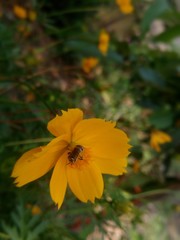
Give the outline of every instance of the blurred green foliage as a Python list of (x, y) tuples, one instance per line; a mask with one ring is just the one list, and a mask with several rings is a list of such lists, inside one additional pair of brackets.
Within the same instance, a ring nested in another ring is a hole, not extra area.
[[(44, 239), (75, 239), (93, 239), (87, 237), (98, 229), (101, 234), (98, 240), (109, 236), (109, 227), (113, 221), (116, 229), (121, 229), (121, 239), (144, 239), (148, 240), (159, 239), (159, 231), (166, 228), (167, 222), (163, 222), (161, 217), (157, 219), (158, 230), (154, 232), (154, 224), (151, 228), (154, 233), (153, 238), (144, 235), (138, 228), (138, 224), (143, 224), (146, 206), (162, 199), (168, 206), (168, 216), (178, 211), (176, 190), (180, 188), (178, 183), (180, 164), (180, 156), (178, 152), (180, 141), (180, 104), (179, 100), (180, 84), (180, 64), (179, 31), (180, 14), (177, 1), (160, 0), (148, 1), (133, 1), (134, 11), (130, 16), (120, 12), (115, 2), (110, 0), (66, 1), (29, 0), (16, 2), (27, 11), (33, 10), (37, 16), (33, 21), (27, 18), (23, 19), (14, 14), (15, 1), (1, 1), (0, 8), (0, 146), (0, 239), (23, 240)], [(87, 117), (100, 117), (116, 121), (118, 126), (127, 132), (132, 145), (127, 174), (122, 177), (105, 176), (105, 189), (103, 197), (93, 205), (81, 203), (68, 191), (62, 208), (58, 212), (50, 199), (48, 185), (50, 174), (20, 189), (15, 187), (10, 177), (13, 166), (16, 161), (25, 151), (40, 145), (46, 144), (51, 136), (46, 129), (47, 122), (62, 109), (72, 108), (77, 107), (83, 109)], [(150, 145), (151, 131), (155, 129), (164, 131), (172, 137), (172, 142), (162, 145), (162, 150), (159, 154)], [(98, 48), (98, 35), (103, 28), (110, 34), (110, 45), (107, 55), (102, 55)], [(82, 69), (82, 59), (88, 57), (97, 57), (100, 63), (87, 75)], [(27, 204), (39, 206), (43, 212), (39, 215), (33, 215)], [(160, 213), (155, 209), (156, 216), (165, 216), (166, 207), (162, 207)], [(172, 196), (173, 200), (168, 203), (167, 196)], [(168, 230), (164, 235), (165, 240), (169, 235)]]

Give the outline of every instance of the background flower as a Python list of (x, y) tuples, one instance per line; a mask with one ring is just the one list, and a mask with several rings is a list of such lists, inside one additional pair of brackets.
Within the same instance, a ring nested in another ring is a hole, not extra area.
[(27, 10), (24, 8), (18, 5), (14, 5), (14, 6), (13, 10), (15, 15), (19, 18), (22, 19), (26, 19), (27, 17)]
[(107, 51), (108, 51), (110, 38), (109, 34), (104, 30), (103, 29), (100, 33), (99, 38), (99, 42), (98, 47), (100, 51), (103, 55), (106, 55)]
[(134, 10), (133, 6), (131, 2), (131, 0), (116, 0), (117, 5), (118, 5), (121, 12), (125, 14), (129, 14), (133, 12)]
[(97, 58), (93, 57), (88, 57), (90, 58), (84, 58), (82, 61), (82, 68), (85, 73), (90, 73), (97, 65), (99, 61)]
[(161, 150), (160, 144), (161, 145), (172, 141), (172, 139), (170, 135), (162, 131), (158, 130), (153, 130), (151, 133), (150, 139), (150, 143), (151, 147), (155, 149), (158, 152), (162, 151)]

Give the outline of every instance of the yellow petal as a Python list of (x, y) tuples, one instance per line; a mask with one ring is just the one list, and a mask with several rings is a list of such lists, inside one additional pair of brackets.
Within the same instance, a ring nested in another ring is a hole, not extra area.
[(115, 125), (115, 123), (113, 122), (106, 121), (102, 119), (94, 118), (90, 118), (92, 119), (85, 119), (79, 122), (74, 129), (73, 132), (72, 140), (73, 142), (77, 142), (81, 141), (82, 144), (83, 142), (83, 146), (87, 146), (85, 145), (89, 143), (89, 141), (96, 141), (96, 137), (101, 135), (102, 133), (103, 132), (113, 129)]
[(150, 141), (152, 142), (150, 143), (152, 148), (156, 150), (158, 152), (162, 151), (161, 150), (159, 143), (154, 141)]
[(99, 198), (102, 196), (104, 185), (101, 173), (99, 169), (96, 165), (95, 163), (91, 162), (92, 163), (86, 165), (85, 164), (83, 168), (74, 168), (70, 166), (67, 167), (67, 171), (68, 183), (70, 187), (72, 192), (76, 195), (77, 198), (83, 202), (87, 202), (89, 200), (94, 203), (95, 198)]
[(62, 155), (62, 157), (60, 157), (54, 168), (50, 183), (50, 193), (53, 200), (57, 205), (58, 203), (58, 209), (60, 208), (63, 202), (67, 186), (66, 166), (67, 165), (65, 156), (67, 156), (67, 153), (66, 155)]
[(91, 159), (95, 162), (96, 162), (97, 166), (100, 168), (101, 172), (101, 173), (106, 174), (110, 174), (115, 176), (122, 175), (122, 174), (127, 172), (126, 169), (127, 163), (127, 159), (114, 159), (106, 157), (107, 158), (101, 157), (95, 157), (93, 155)]
[(171, 136), (166, 133), (162, 131), (157, 130), (153, 130), (155, 131), (152, 131), (150, 138), (150, 143), (151, 147), (155, 149), (158, 153), (159, 152), (161, 151), (160, 144), (164, 144), (168, 142), (171, 142), (172, 140)]
[(157, 148), (157, 146), (155, 146), (160, 144), (157, 144), (157, 142), (155, 138), (153, 133), (151, 133), (150, 144), (151, 147), (157, 151), (158, 151)]
[(100, 169), (102, 173), (106, 173), (110, 174), (117, 175), (121, 174), (126, 171), (125, 168), (127, 165), (127, 158), (129, 151), (130, 146), (128, 143), (128, 139), (126, 134), (122, 131), (113, 127), (115, 124), (110, 122), (106, 122), (100, 119), (90, 119), (88, 120), (83, 120), (75, 127), (73, 137), (73, 141), (89, 149), (90, 149), (91, 159), (95, 161), (97, 165)]
[(17, 161), (15, 165), (11, 176), (15, 178), (16, 178), (15, 182), (17, 185), (19, 187), (24, 185), (39, 178), (48, 172), (54, 165), (58, 159), (62, 154), (67, 146), (67, 142), (63, 140), (61, 139), (63, 138), (56, 139), (52, 140), (47, 146), (35, 148), (23, 154), (19, 160)]
[(79, 179), (79, 175), (78, 177), (80, 169), (72, 168), (69, 166), (67, 168), (67, 173), (68, 183), (71, 189), (71, 190), (76, 196), (79, 200), (83, 202), (87, 202), (87, 200), (81, 188), (80, 182)]
[(162, 143), (171, 142), (172, 140), (171, 136), (167, 134), (164, 132), (160, 132), (161, 137), (162, 141), (161, 140)]
[(97, 143), (92, 142), (92, 146), (90, 147), (92, 150), (92, 158), (96, 163), (99, 167), (102, 173), (105, 173), (115, 175), (119, 175), (125, 172), (126, 172), (127, 161), (127, 157), (129, 154), (129, 150), (130, 146), (128, 143), (128, 139), (125, 133), (122, 131), (118, 129), (112, 129), (111, 131), (104, 133), (100, 136), (97, 139)]
[(49, 122), (47, 127), (50, 132), (56, 137), (61, 135), (62, 134), (71, 132), (77, 123), (82, 120), (83, 116), (83, 112), (79, 109), (78, 108), (74, 109), (68, 109), (68, 111), (62, 111), (62, 116), (56, 115), (56, 117), (50, 121)]

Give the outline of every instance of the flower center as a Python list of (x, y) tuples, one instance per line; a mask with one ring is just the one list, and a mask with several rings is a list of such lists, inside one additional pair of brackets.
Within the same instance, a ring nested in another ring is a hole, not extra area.
[(89, 153), (88, 149), (87, 149), (80, 145), (75, 145), (75, 146), (73, 149), (70, 145), (69, 149), (67, 159), (68, 157), (68, 164), (70, 167), (74, 167), (79, 168), (85, 164), (87, 164), (89, 160)]
[(80, 145), (76, 145), (72, 151), (68, 152), (68, 159), (70, 164), (74, 164), (77, 160), (83, 160), (83, 156), (82, 154), (84, 150), (84, 148)]

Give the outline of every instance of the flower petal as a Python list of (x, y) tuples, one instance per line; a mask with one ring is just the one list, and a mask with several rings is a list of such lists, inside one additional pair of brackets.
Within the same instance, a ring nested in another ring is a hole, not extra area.
[(125, 133), (122, 131), (118, 129), (111, 129), (113, 130), (104, 133), (96, 139), (98, 141), (95, 143), (92, 142), (90, 147), (92, 150), (92, 159), (94, 159), (96, 163), (102, 172), (103, 173), (115, 175), (119, 175), (125, 172), (126, 172), (127, 161), (127, 157), (129, 154), (129, 150), (130, 146), (128, 143), (128, 139)]
[(68, 143), (61, 138), (57, 138), (53, 140), (47, 145), (47, 146), (35, 148), (23, 154), (20, 158), (16, 163), (15, 165), (11, 176), (15, 178), (16, 178), (15, 182), (17, 185), (19, 187), (24, 185), (39, 178), (48, 172), (55, 164), (59, 157), (64, 151)]
[(83, 113), (80, 109), (76, 108), (77, 109), (68, 109), (68, 111), (62, 111), (62, 116), (56, 115), (57, 116), (50, 121), (49, 122), (47, 127), (50, 132), (55, 136), (57, 137), (61, 135), (62, 134), (71, 132), (77, 123), (83, 119)]
[(150, 142), (151, 147), (157, 151), (158, 152), (162, 151), (161, 150), (159, 143), (159, 142), (156, 141), (152, 138)]
[(113, 129), (115, 125), (115, 123), (113, 122), (106, 121), (102, 119), (94, 118), (90, 119), (85, 119), (79, 122), (75, 127), (73, 131), (73, 137), (72, 141), (77, 142), (83, 142), (83, 145), (89, 144), (89, 142), (96, 141), (97, 136), (100, 136), (102, 132)]
[(90, 119), (88, 120), (84, 120), (77, 124), (74, 130), (73, 141), (74, 141), (83, 146), (90, 149), (91, 153), (91, 159), (95, 161), (97, 165), (100, 169), (102, 173), (117, 175), (121, 174), (126, 171), (125, 168), (127, 164), (127, 160), (126, 159), (129, 153), (128, 149), (131, 148), (127, 141), (129, 140), (126, 134), (122, 131), (113, 127), (115, 124), (110, 122), (106, 122), (100, 119)]
[(150, 143), (151, 147), (155, 149), (158, 153), (159, 151), (160, 153), (161, 149), (160, 145), (163, 144), (168, 143), (166, 142), (171, 142), (172, 140), (171, 136), (166, 133), (162, 131), (156, 130), (155, 130), (151, 132), (150, 139)]
[(66, 166), (67, 165), (65, 156), (67, 156), (67, 153), (66, 155), (62, 155), (59, 159), (54, 168), (52, 176), (50, 182), (50, 193), (53, 200), (57, 205), (58, 203), (58, 209), (60, 208), (63, 202), (67, 186)]
[(103, 179), (101, 173), (99, 169), (94, 162), (90, 162), (92, 163), (83, 166), (83, 168), (74, 168), (70, 166), (67, 167), (67, 171), (68, 183), (72, 191), (76, 196), (77, 198), (83, 202), (87, 202), (89, 200), (94, 203), (95, 197), (99, 199), (102, 195), (103, 190), (104, 186)]

